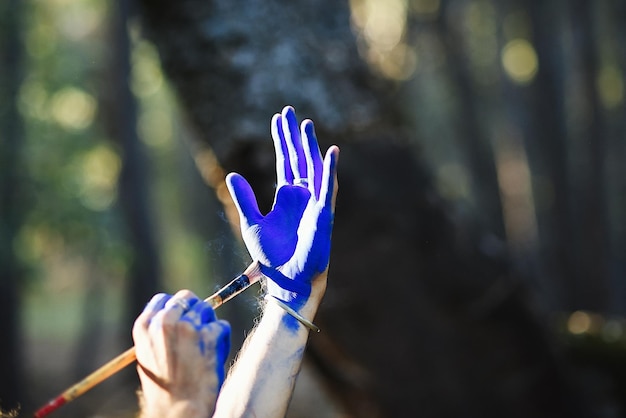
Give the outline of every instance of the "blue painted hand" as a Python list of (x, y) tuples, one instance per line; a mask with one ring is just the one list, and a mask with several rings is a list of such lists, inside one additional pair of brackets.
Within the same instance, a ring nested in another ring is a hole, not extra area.
[(230, 348), (230, 327), (226, 321), (217, 320), (213, 310), (208, 303), (198, 299), (193, 293), (187, 290), (181, 290), (176, 295), (158, 294), (147, 305), (134, 324), (133, 333), (143, 394), (142, 416), (157, 417), (163, 416), (164, 411), (178, 410), (191, 417), (196, 416), (188, 411), (198, 411), (198, 416), (212, 416), (218, 393), (224, 380), (225, 364)]
[(276, 156), (277, 187), (273, 206), (270, 212), (264, 216), (260, 213), (255, 195), (247, 181), (240, 174), (232, 173), (227, 176), (227, 184), (240, 216), (242, 236), (252, 258), (260, 262), (262, 271), (269, 279), (267, 283), (268, 294), (281, 300), (297, 311), (310, 297), (313, 280), (327, 269), (329, 262), (331, 238), (337, 189), (336, 169), (339, 150), (335, 145), (329, 148), (323, 160), (316, 138), (312, 121), (304, 120), (299, 129), (294, 109), (288, 106), (272, 118), (271, 130)]

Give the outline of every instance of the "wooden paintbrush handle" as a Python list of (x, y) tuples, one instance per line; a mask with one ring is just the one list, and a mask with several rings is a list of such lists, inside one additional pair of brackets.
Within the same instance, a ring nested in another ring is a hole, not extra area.
[(132, 363), (136, 360), (136, 351), (134, 346), (133, 346), (105, 364), (79, 382), (75, 384), (57, 397), (38, 410), (34, 415), (35, 418), (41, 418), (46, 416), (63, 405), (77, 398), (95, 386)]
[[(127, 350), (99, 368), (79, 382), (75, 384), (35, 412), (34, 418), (43, 418), (63, 405), (77, 398), (98, 384), (102, 382), (132, 363), (136, 360), (136, 355), (135, 346)], [(205, 299), (214, 309), (218, 307), (261, 279), (262, 274), (258, 262), (253, 262), (242, 274), (223, 287), (217, 292)]]

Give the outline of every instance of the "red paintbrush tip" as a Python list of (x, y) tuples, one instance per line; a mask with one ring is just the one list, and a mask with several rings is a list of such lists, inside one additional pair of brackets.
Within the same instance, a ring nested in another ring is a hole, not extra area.
[(34, 418), (41, 418), (46, 416), (60, 407), (66, 403), (66, 400), (62, 395), (52, 400), (47, 404), (34, 413)]

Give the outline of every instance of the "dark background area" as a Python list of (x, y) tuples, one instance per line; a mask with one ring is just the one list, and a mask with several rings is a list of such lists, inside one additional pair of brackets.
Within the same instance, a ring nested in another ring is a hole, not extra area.
[[(251, 181), (266, 211), (274, 193), (274, 162), (268, 122), (286, 103), (295, 106), (299, 118), (313, 118), (322, 148), (340, 145), (339, 191), (328, 292), (316, 319), (323, 332), (312, 337), (289, 417), (622, 417), (626, 406), (626, 164), (624, 77), (626, 69), (626, 6), (620, 1), (367, 0), (323, 1), (5, 0), (0, 7), (0, 409), (20, 407), (24, 416), (130, 345), (131, 323), (153, 293), (187, 288), (207, 296), (248, 265), (223, 177), (238, 170)], [(59, 416), (134, 416), (138, 381), (131, 367), (59, 411)], [(255, 288), (220, 309), (219, 315), (232, 323), (234, 347), (239, 347), (257, 312)]]

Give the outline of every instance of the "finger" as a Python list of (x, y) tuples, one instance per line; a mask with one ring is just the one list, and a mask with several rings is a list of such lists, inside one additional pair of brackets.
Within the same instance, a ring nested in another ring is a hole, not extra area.
[(337, 163), (339, 155), (339, 148), (336, 146), (332, 146), (327, 150), (323, 163), (323, 171), (319, 202), (324, 202), (325, 206), (330, 207), (332, 212), (334, 213), (337, 191), (338, 191), (337, 170)]
[(282, 126), (289, 153), (289, 160), (294, 178), (294, 182), (301, 178), (307, 178), (307, 169), (306, 160), (303, 149), (295, 111), (292, 106), (286, 106), (282, 112)]
[(155, 295), (146, 306), (143, 311), (137, 319), (136, 322), (146, 328), (149, 324), (152, 319), (159, 311), (163, 309), (165, 305), (173, 296), (168, 294), (160, 293)]
[(242, 229), (244, 229), (259, 222), (262, 216), (259, 210), (255, 195), (249, 183), (240, 175), (236, 173), (230, 173), (226, 178), (226, 183), (231, 196), (239, 213)]
[(322, 177), (323, 163), (321, 154), (315, 133), (313, 121), (307, 119), (301, 123), (301, 134), (303, 146), (307, 164), (307, 177), (309, 190), (316, 199), (319, 199)]
[(182, 320), (190, 322), (198, 330), (204, 325), (217, 320), (213, 309), (210, 304), (204, 301), (199, 301), (186, 313), (185, 313), (181, 319)]
[[(227, 343), (220, 340), (225, 340), (230, 343), (231, 326), (226, 320), (217, 320), (202, 326), (200, 330), (200, 342), (201, 351), (204, 353), (206, 349), (218, 351), (218, 343), (226, 344)], [(230, 345), (221, 348), (222, 350), (229, 351)]]
[(272, 117), (271, 126), (271, 131), (276, 157), (277, 189), (279, 189), (282, 185), (294, 182), (293, 181), (293, 175), (288, 157), (289, 153), (282, 126), (282, 118), (280, 114), (276, 114)]
[(190, 290), (181, 290), (166, 302), (162, 310), (161, 310), (155, 315), (150, 323), (149, 327), (160, 327), (166, 324), (170, 325), (180, 320), (184, 313), (188, 311), (191, 307), (197, 303), (199, 299)]
[(165, 308), (172, 307), (176, 307), (182, 309), (183, 313), (189, 311), (200, 299), (191, 291), (187, 289), (182, 289), (177, 292), (171, 299), (166, 302)]
[(163, 309), (167, 301), (171, 299), (172, 295), (167, 294), (163, 293), (159, 293), (152, 297), (152, 298), (145, 307), (143, 311), (137, 318), (133, 326), (132, 332), (133, 336), (137, 335), (137, 336), (141, 333), (146, 332), (151, 320), (159, 311)]
[(207, 325), (203, 330), (201, 340), (203, 342), (202, 346), (210, 348), (214, 346), (215, 352), (215, 368), (218, 379), (218, 389), (224, 381), (225, 375), (225, 365), (229, 355), (231, 343), (231, 328), (228, 322), (222, 320), (218, 320)]
[(202, 324), (207, 324), (216, 321), (216, 315), (211, 305), (207, 302), (202, 301), (200, 313), (200, 320)]
[(173, 296), (165, 293), (160, 293), (155, 295), (154, 295), (144, 308), (142, 315), (144, 314), (150, 316), (162, 309), (167, 301)]
[(173, 303), (171, 304), (166, 304), (163, 310), (159, 311), (152, 319), (149, 324), (149, 332), (158, 332), (159, 334), (161, 329), (167, 326), (171, 326), (181, 319), (183, 311), (177, 303)]

